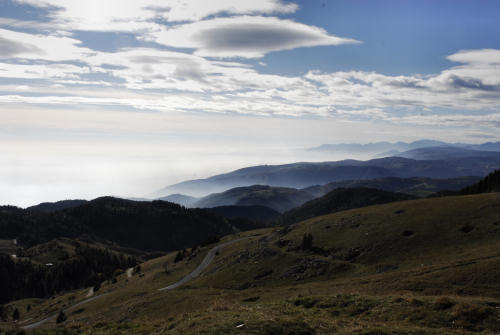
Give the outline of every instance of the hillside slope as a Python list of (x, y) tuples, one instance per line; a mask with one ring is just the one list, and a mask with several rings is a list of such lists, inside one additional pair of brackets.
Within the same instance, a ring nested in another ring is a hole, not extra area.
[(267, 224), (271, 222), (275, 219), (280, 216), (280, 213), (268, 207), (262, 206), (221, 206), (219, 207), (214, 207), (205, 209), (208, 211), (227, 218), (241, 218), (250, 220), (256, 222)]
[(242, 187), (234, 188), (224, 192), (209, 195), (193, 203), (193, 207), (207, 208), (225, 206), (263, 206), (271, 208), (278, 212), (282, 212), (300, 205), (314, 198), (312, 195), (305, 191), (290, 188), (263, 186), (265, 185), (255, 185), (247, 187)]
[(461, 190), (460, 194), (476, 194), (494, 192), (500, 192), (500, 169), (491, 173), (483, 179), (477, 183), (469, 186)]
[(158, 198), (157, 200), (161, 200), (178, 204), (185, 207), (192, 207), (192, 206), (195, 202), (199, 200), (198, 198), (188, 196), (180, 194), (172, 194), (167, 196)]
[[(476, 334), (495, 335), (500, 331), (500, 281), (500, 193), (404, 201), (340, 212), (315, 218), (286, 227), (247, 232), (223, 240), (240, 239), (235, 244), (221, 250), (202, 275), (176, 290), (161, 292), (156, 290), (177, 281), (199, 265), (208, 249), (196, 249), (180, 262), (174, 262), (175, 253), (141, 264), (142, 274), (130, 277), (120, 277), (116, 284), (104, 284), (102, 290), (106, 295), (75, 312), (67, 313), (69, 320), (57, 326), (54, 322), (47, 324), (48, 330), (43, 334), (57, 334), (57, 328), (68, 327), (81, 333), (116, 334), (178, 333), (183, 334), (284, 334), (397, 335), (407, 334), (436, 335), (445, 334), (468, 335)], [(74, 298), (83, 299), (82, 292), (72, 292), (67, 295), (40, 302), (23, 319), (35, 318), (56, 311)], [(26, 311), (26, 302), (20, 301), (10, 305)]]
[(26, 208), (28, 210), (35, 212), (47, 213), (51, 213), (60, 210), (72, 208), (77, 207), (87, 202), (86, 200), (60, 200), (62, 201), (52, 202), (47, 202), (41, 203), (37, 205)]
[(129, 247), (147, 251), (158, 250), (166, 251), (184, 248), (202, 243), (211, 238), (234, 232), (231, 221), (200, 209), (187, 209), (176, 204), (162, 201), (140, 202), (109, 197), (104, 197), (87, 202), (80, 206), (51, 213), (38, 213), (5, 206), (0, 212), (0, 238), (17, 238), (20, 243), (29, 246), (48, 241), (58, 237), (78, 237), (84, 235), (111, 241), (125, 247)]
[(345, 210), (356, 208), (405, 200), (411, 200), (417, 197), (400, 193), (391, 192), (369, 188), (340, 188), (334, 190), (319, 198), (310, 201), (300, 206), (283, 213), (278, 222), (283, 225), (287, 225), (315, 217)]
[(364, 180), (352, 180), (337, 182), (333, 182), (325, 185), (317, 186), (313, 186), (303, 189), (317, 197), (322, 196), (331, 191), (338, 188), (373, 188), (386, 191), (410, 194), (415, 196), (424, 197), (443, 190), (458, 191), (465, 187), (473, 184), (481, 180), (481, 177), (474, 177), (460, 177), (445, 179), (435, 179), (422, 177), (402, 178), (392, 177)]

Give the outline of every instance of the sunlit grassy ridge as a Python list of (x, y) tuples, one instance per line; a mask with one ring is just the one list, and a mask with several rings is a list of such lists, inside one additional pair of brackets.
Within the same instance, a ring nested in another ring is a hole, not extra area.
[[(158, 292), (158, 288), (171, 284), (197, 266), (201, 261), (208, 247), (177, 263), (172, 262), (176, 253), (141, 264), (141, 273), (127, 279), (124, 273), (115, 284), (105, 284), (101, 290), (110, 294), (82, 307), (80, 312), (68, 312), (68, 320), (61, 325), (70, 333), (97, 334), (374, 334), (471, 334), (499, 334), (500, 323), (500, 193), (477, 195), (406, 201), (351, 210), (315, 218), (287, 227), (271, 228), (248, 232), (226, 239), (248, 237), (222, 250), (209, 267), (199, 278), (174, 291)], [(22, 318), (37, 317), (48, 310), (58, 311), (74, 292), (51, 301), (41, 302)], [(55, 334), (54, 323), (48, 323), (48, 330), (36, 330), (41, 334)], [(303, 243), (304, 236), (312, 235), (312, 243)], [(16, 302), (21, 308), (25, 308), (25, 302)], [(49, 306), (55, 302), (61, 301), (61, 305)]]

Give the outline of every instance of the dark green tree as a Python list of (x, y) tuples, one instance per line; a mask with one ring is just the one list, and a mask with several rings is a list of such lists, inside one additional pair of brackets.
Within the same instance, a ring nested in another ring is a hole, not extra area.
[(18, 309), (16, 308), (15, 307), (13, 314), (13, 319), (16, 320), (16, 321), (20, 319), (20, 313)]
[(67, 320), (67, 317), (63, 310), (61, 310), (58, 315), (57, 320), (56, 318), (56, 323), (61, 323)]
[(307, 233), (305, 234), (304, 234), (302, 239), (301, 248), (303, 250), (311, 250), (313, 246), (313, 237), (311, 234)]
[(176, 263), (183, 260), (184, 256), (184, 255), (182, 251), (178, 251), (174, 260), (175, 264)]

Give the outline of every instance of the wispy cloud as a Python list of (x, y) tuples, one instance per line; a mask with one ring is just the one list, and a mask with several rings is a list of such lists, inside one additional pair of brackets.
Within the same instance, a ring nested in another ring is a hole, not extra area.
[[(496, 122), (495, 115), (488, 118), (488, 114), (496, 115), (500, 107), (500, 69), (495, 58), (488, 58), (490, 62), (471, 62), (452, 67), (435, 75), (391, 76), (368, 72), (344, 72), (322, 73), (314, 70), (302, 76), (289, 77), (259, 73), (257, 69), (235, 62), (212, 61), (203, 57), (176, 52), (148, 49), (133, 49), (112, 53), (99, 52), (85, 58), (84, 62), (71, 64), (20, 64), (0, 63), (0, 76), (14, 78), (37, 78), (61, 85), (107, 85), (129, 91), (129, 95), (110, 91), (105, 97), (100, 90), (87, 89), (84, 93), (59, 87), (43, 89), (43, 94), (9, 94), (0, 96), (0, 102), (9, 103), (50, 104), (78, 104), (124, 106), (142, 110), (171, 111), (199, 111), (217, 113), (238, 113), (243, 114), (336, 117), (346, 119), (369, 119), (397, 123), (431, 124), (450, 123), (463, 125), (489, 121)], [(464, 111), (453, 116), (432, 112), (436, 108)], [(103, 75), (100, 81), (86, 78), (90, 73)], [(484, 115), (479, 118), (466, 115), (482, 109)], [(63, 91), (67, 92), (62, 96), (58, 95)], [(422, 110), (428, 111), (422, 116)], [(479, 49), (476, 54), (481, 57)]]

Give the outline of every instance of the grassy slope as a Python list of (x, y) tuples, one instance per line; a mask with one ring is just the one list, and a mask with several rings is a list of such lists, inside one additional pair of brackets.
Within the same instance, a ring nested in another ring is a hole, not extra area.
[[(500, 325), (500, 193), (408, 201), (362, 208), (319, 217), (285, 228), (277, 228), (248, 232), (241, 235), (258, 235), (237, 243), (223, 250), (201, 277), (178, 290), (158, 293), (156, 289), (171, 283), (201, 262), (205, 249), (194, 258), (169, 266), (170, 274), (164, 274), (163, 265), (167, 259), (171, 265), (174, 254), (143, 264), (144, 277), (122, 278), (115, 284), (105, 285), (102, 289), (114, 292), (84, 307), (84, 311), (70, 315), (65, 327), (86, 334), (222, 334), (332, 334), (472, 334), (480, 330), (484, 334), (499, 334)], [(304, 233), (312, 233), (314, 249), (305, 251), (299, 248)], [(49, 301), (36, 306), (28, 317), (49, 308)], [(54, 300), (67, 301), (67, 295)]]
[(296, 223), (311, 218), (345, 210), (364, 207), (377, 204), (381, 204), (399, 201), (415, 199), (417, 197), (406, 194), (392, 192), (369, 188), (341, 188), (333, 190), (324, 196), (310, 201), (300, 206), (285, 212), (279, 220), (280, 223), (286, 225)]
[(16, 254), (17, 246), (14, 244), (12, 239), (0, 239), (0, 254), (4, 254), (9, 255)]

